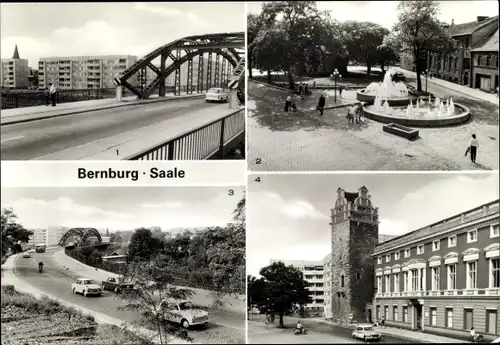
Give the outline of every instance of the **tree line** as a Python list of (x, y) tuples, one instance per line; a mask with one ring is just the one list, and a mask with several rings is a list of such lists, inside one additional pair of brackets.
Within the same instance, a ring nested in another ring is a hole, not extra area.
[(283, 72), (287, 75), (290, 88), (294, 88), (294, 75), (313, 75), (319, 73), (329, 75), (335, 68), (343, 75), (348, 75), (347, 67), (349, 63), (359, 63), (366, 66), (368, 76), (373, 66), (380, 65), (383, 71), (385, 66), (399, 60), (399, 54), (403, 52), (412, 52), (417, 74), (417, 89), (421, 90), (420, 76), (425, 58), (429, 52), (452, 52), (456, 47), (454, 42), (439, 23), (437, 16), (439, 12), (439, 5), (437, 1), (426, 0), (424, 1), (401, 1), (398, 5), (398, 19), (391, 31), (375, 23), (354, 21), (339, 22), (332, 17), (333, 13), (318, 10), (315, 1), (280, 1), (264, 2), (260, 14), (249, 13), (247, 18), (249, 75), (252, 78), (252, 67), (267, 72), (269, 84), (271, 80), (271, 72)]

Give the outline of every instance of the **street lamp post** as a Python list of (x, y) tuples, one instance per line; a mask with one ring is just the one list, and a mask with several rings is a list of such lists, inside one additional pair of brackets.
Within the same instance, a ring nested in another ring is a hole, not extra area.
[(375, 287), (374, 290), (374, 303), (373, 307), (376, 309), (372, 312), (372, 318), (373, 318), (373, 314), (375, 316), (374, 318), (375, 319), (371, 321), (376, 321), (373, 323), (377, 323), (378, 321), (378, 315), (377, 310), (378, 312), (377, 303), (377, 299), (378, 287)]
[(336, 103), (337, 99), (337, 80), (338, 78), (342, 78), (342, 76), (338, 71), (336, 68), (331, 76), (334, 80), (334, 103)]
[(425, 87), (425, 91), (427, 95), (428, 76), (428, 70), (426, 70), (424, 71), (425, 77), (425, 82), (426, 80)]

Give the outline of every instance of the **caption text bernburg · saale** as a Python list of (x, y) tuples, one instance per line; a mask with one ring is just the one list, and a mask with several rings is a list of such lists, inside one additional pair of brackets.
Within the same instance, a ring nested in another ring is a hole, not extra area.
[(117, 170), (110, 168), (103, 170), (90, 170), (83, 168), (78, 168), (78, 179), (129, 179), (133, 181), (137, 181), (141, 175), (146, 176), (152, 179), (174, 179), (178, 178), (182, 179), (185, 178), (185, 171), (176, 167), (170, 170), (164, 170), (153, 167), (148, 172), (136, 170)]

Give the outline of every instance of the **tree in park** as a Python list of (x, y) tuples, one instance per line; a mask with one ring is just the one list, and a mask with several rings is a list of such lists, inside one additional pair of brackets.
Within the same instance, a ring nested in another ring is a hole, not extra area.
[(137, 228), (134, 232), (131, 238), (130, 243), (128, 247), (128, 257), (129, 261), (135, 261), (148, 260), (157, 255), (163, 246), (162, 242), (153, 236), (151, 230), (144, 228)]
[(379, 64), (382, 71), (383, 73), (385, 69), (385, 66), (389, 66), (399, 61), (399, 57), (392, 48), (386, 45), (387, 44), (382, 44), (377, 47), (377, 49), (378, 53), (377, 58)]
[(1, 212), (1, 250), (2, 258), (11, 250), (14, 252), (18, 252), (22, 250), (19, 242), (25, 243), (29, 243), (29, 237), (33, 235), (33, 231), (25, 229), (17, 220), (18, 218), (17, 216), (11, 208), (3, 208)]
[(287, 266), (282, 262), (277, 262), (263, 268), (259, 272), (262, 278), (249, 280), (248, 289), (248, 294), (253, 304), (256, 304), (271, 312), (279, 315), (279, 328), (284, 328), (283, 320), (284, 314), (292, 310), (297, 305), (302, 306), (312, 301), (309, 295), (309, 291), (306, 287), (307, 283), (303, 278), (302, 272), (292, 266)]
[(367, 75), (370, 75), (372, 66), (377, 63), (379, 52), (377, 49), (383, 42), (384, 37), (389, 34), (389, 30), (375, 23), (368, 22), (346, 21), (342, 26), (346, 35), (347, 46), (351, 59), (367, 66)]
[(438, 2), (430, 0), (423, 0), (421, 1), (400, 1), (398, 5), (398, 19), (393, 28), (393, 32), (384, 38), (384, 43), (396, 51), (412, 53), (416, 69), (417, 79), (417, 90), (422, 91), (421, 73), (423, 72), (422, 59), (426, 57), (428, 53), (439, 53), (453, 52), (456, 48), (455, 42), (451, 37), (439, 24), (437, 17), (439, 10), (439, 6)]
[(252, 51), (254, 51), (255, 65), (259, 69), (268, 71), (268, 78), (270, 78), (270, 71), (274, 70), (283, 71), (287, 74), (290, 88), (294, 89), (293, 69), (297, 66), (303, 66), (306, 61), (306, 50), (317, 44), (318, 32), (317, 28), (321, 20), (320, 12), (317, 10), (315, 1), (274, 1), (272, 2), (265, 2), (262, 6), (262, 11), (260, 15), (260, 23), (261, 27), (251, 46)]
[(119, 232), (115, 232), (110, 234), (110, 242), (113, 243), (122, 243), (123, 241), (123, 240)]
[[(175, 262), (171, 262), (169, 258), (163, 254), (159, 254), (148, 261), (136, 261), (129, 264), (121, 279), (122, 281), (134, 284), (135, 289), (126, 289), (117, 296), (125, 302), (119, 309), (137, 312), (141, 315), (141, 320), (135, 324), (154, 330), (155, 343), (167, 344), (175, 333), (165, 320), (170, 318), (166, 317), (169, 311), (161, 307), (161, 302), (167, 299), (189, 299), (193, 294), (192, 290), (180, 288), (174, 284), (176, 277), (179, 273), (179, 269)], [(185, 337), (188, 333), (176, 333)]]

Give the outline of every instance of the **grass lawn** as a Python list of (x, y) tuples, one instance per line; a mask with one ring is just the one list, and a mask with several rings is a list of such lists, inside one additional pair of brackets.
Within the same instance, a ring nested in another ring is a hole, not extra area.
[(1, 286), (1, 321), (2, 345), (37, 344), (66, 345), (81, 345), (100, 344), (105, 345), (132, 344), (144, 345), (152, 343), (138, 337), (133, 333), (113, 325), (102, 325), (95, 322), (92, 316), (86, 316), (76, 309), (64, 306), (59, 303), (48, 298), (37, 299), (31, 295), (18, 292), (11, 286)]

